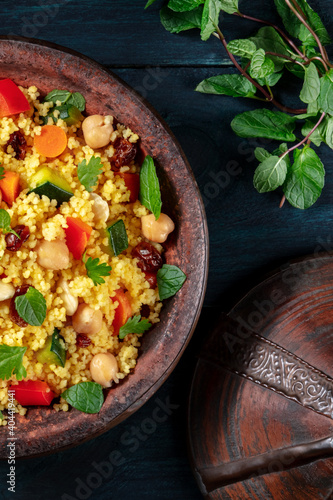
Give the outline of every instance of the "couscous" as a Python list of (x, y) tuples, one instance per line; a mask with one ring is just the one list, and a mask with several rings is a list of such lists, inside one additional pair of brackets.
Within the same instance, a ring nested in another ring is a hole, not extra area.
[[(56, 89), (42, 99), (37, 87), (22, 88), (7, 79), (0, 81), (0, 296), (0, 408), (3, 412), (1, 424), (6, 424), (6, 408), (8, 404), (8, 391), (13, 391), (17, 412), (25, 414), (27, 405), (52, 404), (55, 410), (69, 410), (69, 404), (89, 413), (98, 412), (103, 402), (103, 389), (117, 383), (131, 372), (136, 365), (141, 335), (158, 321), (163, 299), (174, 294), (186, 279), (178, 268), (163, 263), (163, 243), (174, 228), (173, 220), (161, 212), (160, 190), (153, 160), (147, 156), (141, 168), (136, 161), (139, 137), (134, 131), (117, 121), (114, 116), (84, 116), (85, 100), (81, 94)], [(16, 93), (16, 108), (7, 96)]]

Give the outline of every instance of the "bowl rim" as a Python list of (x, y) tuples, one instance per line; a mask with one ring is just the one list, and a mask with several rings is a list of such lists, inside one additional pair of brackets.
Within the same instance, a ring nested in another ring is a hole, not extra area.
[[(29, 458), (46, 455), (76, 446), (105, 432), (131, 415), (140, 408), (151, 397), (170, 375), (178, 363), (193, 334), (199, 319), (205, 296), (208, 278), (209, 258), (209, 238), (207, 220), (203, 201), (195, 178), (188, 161), (181, 147), (169, 126), (149, 102), (130, 86), (108, 68), (85, 55), (74, 50), (55, 43), (37, 39), (17, 36), (9, 36), (1, 35), (0, 40), (0, 48), (5, 42), (17, 47), (21, 44), (31, 49), (36, 47), (45, 49), (52, 52), (64, 53), (80, 61), (84, 61), (92, 68), (114, 80), (119, 87), (125, 89), (126, 94), (131, 98), (136, 106), (140, 105), (149, 111), (151, 116), (157, 121), (172, 143), (178, 155), (186, 168), (187, 174), (195, 191), (200, 210), (200, 216), (202, 224), (203, 242), (202, 248), (204, 265), (201, 271), (202, 273), (200, 294), (196, 311), (192, 315), (185, 340), (169, 365), (160, 375), (138, 398), (133, 401), (117, 416), (110, 421), (104, 423), (92, 433), (86, 433), (82, 439), (68, 442), (55, 448), (41, 450), (32, 448), (22, 455), (18, 454), (17, 458)], [(7, 455), (0, 451), (0, 459), (6, 459)], [(34, 411), (30, 406), (29, 412)]]

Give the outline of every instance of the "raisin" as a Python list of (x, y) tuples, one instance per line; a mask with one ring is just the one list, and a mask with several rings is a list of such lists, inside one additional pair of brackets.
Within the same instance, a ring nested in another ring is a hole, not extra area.
[(162, 267), (163, 263), (161, 255), (155, 247), (149, 243), (145, 242), (140, 242), (132, 251), (132, 256), (138, 259), (137, 265), (142, 271), (147, 272), (156, 272)]
[(147, 304), (143, 304), (141, 307), (140, 313), (143, 319), (144, 318), (149, 318), (150, 313), (150, 309), (148, 305)]
[(157, 285), (157, 273), (155, 272), (145, 272), (145, 277), (146, 281), (149, 283), (151, 289), (155, 289)]
[(24, 327), (28, 326), (28, 323), (20, 317), (16, 309), (15, 300), (16, 297), (22, 295), (26, 294), (29, 289), (31, 285), (24, 285), (17, 288), (14, 295), (11, 300), (10, 305), (10, 319), (16, 324), (20, 327)]
[(22, 225), (18, 225), (13, 228), (13, 229), (18, 235), (18, 236), (13, 233), (9, 233), (5, 236), (6, 246), (7, 250), (14, 252), (18, 251), (21, 247), (24, 242), (28, 239), (30, 235), (30, 231), (29, 227)]
[(8, 142), (7, 143), (7, 147), (10, 145), (13, 149), (15, 153), (14, 157), (17, 159), (22, 160), (24, 159), (26, 154), (27, 146), (26, 140), (23, 134), (19, 131), (16, 131), (11, 134)]
[(110, 159), (113, 169), (118, 170), (125, 165), (129, 165), (131, 161), (135, 158), (137, 151), (137, 145), (130, 143), (127, 139), (118, 137), (113, 145), (115, 151), (114, 156)]
[(91, 339), (84, 334), (78, 334), (76, 338), (76, 345), (79, 347), (83, 348), (88, 347), (91, 343)]

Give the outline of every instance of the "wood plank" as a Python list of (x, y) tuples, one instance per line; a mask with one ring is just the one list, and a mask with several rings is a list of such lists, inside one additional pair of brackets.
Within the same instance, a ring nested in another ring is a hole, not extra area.
[[(16, 0), (14, 10), (12, 0), (4, 0), (0, 3), (3, 22), (0, 28), (0, 35), (14, 35), (39, 38), (64, 45), (80, 52), (104, 64), (115, 66), (178, 65), (189, 66), (230, 64), (218, 40), (212, 39), (205, 43), (201, 42), (198, 31), (194, 30), (178, 35), (173, 35), (165, 31), (159, 20), (159, 1), (148, 9), (144, 10), (145, 0), (128, 1), (120, 0), (102, 0), (98, 1), (86, 0), (38, 0), (27, 1)], [(247, 36), (255, 32), (259, 26), (255, 23), (241, 20), (229, 15), (221, 15), (223, 30), (228, 40)], [(272, 1), (253, 0), (241, 6), (245, 13), (260, 16), (264, 19), (280, 22)], [(313, 0), (313, 4), (329, 24), (328, 28), (333, 28), (331, 0)]]
[[(221, 68), (164, 68), (155, 73), (149, 70), (119, 69), (115, 72), (144, 95), (168, 123), (182, 146), (190, 162), (205, 202), (210, 234), (210, 272), (205, 305), (224, 305), (224, 310), (228, 310), (237, 297), (260, 279), (262, 275), (292, 258), (313, 253), (318, 246), (333, 248), (332, 229), (329, 222), (333, 200), (333, 170), (332, 151), (326, 146), (320, 147), (320, 156), (326, 168), (326, 183), (322, 195), (313, 207), (304, 211), (285, 205), (283, 209), (279, 209), (281, 192), (258, 194), (252, 185), (253, 173), (257, 163), (253, 155), (254, 148), (260, 145), (274, 150), (277, 143), (260, 140), (249, 142), (234, 135), (230, 126), (231, 119), (238, 113), (258, 107), (255, 101), (200, 94), (193, 91), (197, 83), (206, 77), (229, 71)], [(287, 74), (281, 82), (280, 98), (287, 104), (295, 107), (300, 103), (296, 97), (301, 81)]]

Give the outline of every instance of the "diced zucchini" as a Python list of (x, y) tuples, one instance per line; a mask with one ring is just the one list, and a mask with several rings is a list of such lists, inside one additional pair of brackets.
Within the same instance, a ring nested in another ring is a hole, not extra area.
[(45, 195), (51, 200), (55, 199), (57, 202), (57, 206), (61, 205), (61, 203), (66, 202), (73, 196), (72, 190), (68, 182), (60, 175), (52, 169), (46, 166), (45, 166), (36, 172), (36, 173), (30, 180), (30, 185), (35, 186), (29, 192), (34, 192), (40, 196)]
[(54, 331), (52, 335), (48, 337), (43, 348), (38, 351), (36, 356), (38, 361), (43, 364), (45, 363), (50, 365), (53, 364), (64, 367), (66, 360), (66, 350), (64, 346), (64, 340), (62, 336), (60, 336), (58, 329), (54, 329)]
[(121, 219), (116, 222), (107, 228), (108, 234), (109, 232), (109, 237), (110, 245), (112, 249), (115, 256), (118, 256), (122, 252), (128, 248), (128, 238), (126, 230), (125, 225), (122, 219)]

